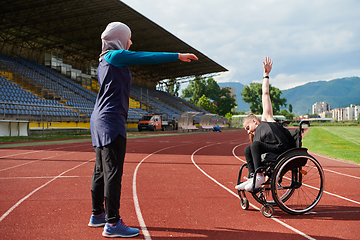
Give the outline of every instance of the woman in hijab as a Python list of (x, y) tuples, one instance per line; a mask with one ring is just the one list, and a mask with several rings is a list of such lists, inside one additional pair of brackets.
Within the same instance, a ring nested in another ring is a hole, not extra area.
[(187, 62), (198, 59), (194, 54), (149, 52), (139, 52), (129, 51), (130, 46), (132, 45), (130, 28), (125, 24), (118, 22), (109, 23), (101, 36), (102, 42), (102, 52), (99, 59), (99, 64), (97, 72), (100, 90), (99, 91), (90, 121), (92, 142), (95, 150), (96, 159), (91, 188), (93, 213), (90, 219), (89, 226), (96, 227), (105, 226), (102, 235), (108, 237), (131, 237), (139, 235), (139, 229), (128, 227), (122, 220), (119, 215), (121, 187), (124, 160), (126, 149), (126, 129), (125, 124), (127, 119), (129, 104), (129, 97), (132, 77), (128, 66), (139, 64), (152, 64), (168, 62), (174, 62), (179, 60)]

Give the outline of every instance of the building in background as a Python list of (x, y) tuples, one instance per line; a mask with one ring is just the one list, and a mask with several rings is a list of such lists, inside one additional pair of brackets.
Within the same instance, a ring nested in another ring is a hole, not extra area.
[(312, 114), (316, 114), (319, 115), (324, 112), (331, 111), (331, 106), (326, 102), (317, 102), (313, 104), (312, 109)]
[(330, 120), (335, 121), (348, 121), (353, 120), (358, 121), (360, 118), (359, 113), (360, 115), (360, 105), (356, 105), (352, 104), (348, 107), (342, 108), (337, 108), (331, 109), (331, 106), (329, 105), (325, 102), (318, 102), (312, 105), (312, 115), (307, 114), (307, 115), (300, 116), (294, 120), (298, 120), (311, 119), (315, 121), (321, 121), (325, 120), (329, 121)]
[(333, 111), (327, 111), (323, 112), (319, 114), (320, 118), (333, 118)]
[[(352, 104), (348, 107), (342, 108), (336, 108), (332, 110), (320, 112), (321, 113), (315, 113), (318, 114), (320, 118), (331, 118), (334, 120), (339, 121), (358, 120), (359, 120), (360, 106), (360, 105), (356, 105)], [(314, 103), (313, 107), (313, 109), (315, 105)]]
[(343, 116), (344, 120), (358, 120), (359, 115), (359, 111), (360, 107), (359, 105), (355, 105), (351, 104), (350, 107), (348, 107), (344, 108), (343, 112)]

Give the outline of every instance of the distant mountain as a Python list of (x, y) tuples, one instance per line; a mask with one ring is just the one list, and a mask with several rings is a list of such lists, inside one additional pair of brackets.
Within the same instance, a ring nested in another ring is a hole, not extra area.
[[(347, 107), (351, 104), (360, 105), (360, 77), (348, 77), (326, 81), (322, 81), (312, 82), (286, 90), (282, 90), (281, 97), (285, 97), (287, 100), (287, 110), (289, 104), (292, 104), (294, 115), (302, 115), (312, 111), (312, 105), (317, 102), (326, 102), (333, 108)], [(238, 82), (226, 82), (217, 84), (221, 87), (234, 87), (237, 98), (237, 105), (238, 103), (237, 111), (248, 111), (250, 104), (245, 103), (242, 99), (241, 93), (244, 85)]]
[(237, 111), (248, 111), (250, 106), (250, 104), (246, 103), (242, 100), (242, 96), (240, 93), (242, 92), (244, 85), (238, 82), (222, 82), (224, 83), (219, 83), (217, 84), (221, 87), (231, 87), (235, 88), (236, 99), (237, 105), (238, 103)]
[(287, 98), (287, 104), (292, 104), (293, 108), (293, 113), (296, 115), (300, 115), (305, 114), (312, 111), (312, 105), (317, 102), (326, 102), (333, 108), (347, 107), (351, 104), (360, 105), (360, 77), (349, 77), (347, 78), (336, 79), (329, 81), (323, 81), (311, 82), (301, 86), (286, 90), (283, 90), (281, 96)]

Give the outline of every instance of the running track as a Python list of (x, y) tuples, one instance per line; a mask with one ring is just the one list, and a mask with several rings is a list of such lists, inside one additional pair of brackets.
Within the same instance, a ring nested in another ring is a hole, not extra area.
[[(121, 214), (125, 222), (130, 226), (141, 228), (141, 234), (134, 239), (314, 239), (359, 239), (360, 201), (360, 165), (326, 158), (316, 155), (325, 172), (325, 192), (318, 206), (309, 214), (294, 216), (283, 212), (276, 206), (273, 218), (265, 218), (257, 209), (261, 206), (250, 196), (250, 208), (246, 211), (241, 209), (235, 186), (239, 168), (245, 159), (243, 155), (244, 148), (249, 144), (244, 130), (215, 133), (202, 133), (143, 138), (129, 139), (125, 164), (121, 204)], [(48, 145), (19, 146), (15, 147), (0, 145), (0, 239), (104, 239), (101, 235), (102, 228), (91, 228), (87, 226), (91, 212), (90, 184), (94, 161), (94, 154), (91, 142), (78, 140), (77, 143), (52, 142)]]

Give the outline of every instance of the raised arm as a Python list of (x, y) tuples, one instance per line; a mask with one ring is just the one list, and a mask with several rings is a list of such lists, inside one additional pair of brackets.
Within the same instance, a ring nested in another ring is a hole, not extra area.
[(269, 122), (274, 122), (272, 105), (269, 92), (269, 74), (272, 68), (273, 63), (269, 57), (265, 57), (265, 62), (263, 62), (263, 66), (264, 70), (262, 88), (262, 100), (263, 110), (262, 117), (262, 121)]

